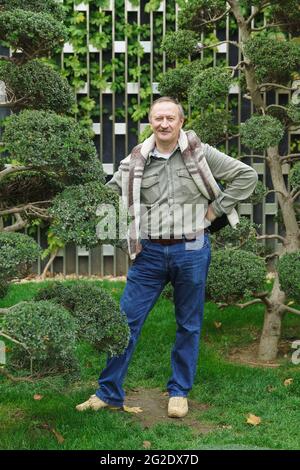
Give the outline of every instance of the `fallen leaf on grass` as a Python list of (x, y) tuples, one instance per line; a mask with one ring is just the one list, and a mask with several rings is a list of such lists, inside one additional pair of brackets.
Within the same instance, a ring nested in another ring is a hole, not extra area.
[(65, 440), (63, 436), (48, 424), (46, 423), (42, 423), (44, 424), (39, 425), (40, 428), (45, 429), (51, 432), (56, 438), (59, 444), (62, 444)]
[(293, 383), (293, 378), (287, 378), (289, 379), (285, 379), (284, 382), (284, 386), (287, 387)]
[(151, 447), (151, 442), (149, 441), (144, 441), (143, 444), (143, 448), (148, 449), (152, 448)]
[(36, 394), (33, 396), (34, 400), (42, 400), (43, 396), (44, 395)]
[(259, 425), (261, 422), (261, 418), (252, 414), (249, 414), (247, 417), (247, 423), (252, 425), (255, 426)]
[(143, 412), (143, 410), (139, 407), (133, 407), (123, 406), (123, 410), (128, 413), (133, 413), (135, 414)]
[(59, 444), (63, 444), (65, 440), (63, 436), (58, 432), (54, 429), (52, 427), (51, 432), (53, 433), (57, 440)]

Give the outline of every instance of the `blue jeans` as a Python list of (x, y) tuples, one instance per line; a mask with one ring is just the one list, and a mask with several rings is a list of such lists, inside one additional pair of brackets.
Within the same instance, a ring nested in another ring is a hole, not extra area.
[(95, 394), (103, 401), (113, 406), (123, 406), (125, 394), (122, 387), (134, 349), (144, 323), (148, 314), (156, 302), (166, 284), (170, 281), (174, 288), (174, 296), (175, 312), (177, 327), (175, 343), (171, 355), (171, 362), (172, 374), (166, 386), (170, 396), (186, 396), (192, 387), (196, 372), (205, 298), (205, 285), (211, 257), (211, 251), (209, 233), (204, 233), (199, 239), (192, 241), (165, 246), (146, 240), (142, 240), (143, 249), (138, 255), (128, 271), (126, 285), (120, 303), (121, 308), (126, 314), (131, 333), (129, 344), (125, 351), (122, 355), (108, 358), (106, 366), (99, 378), (99, 388)]

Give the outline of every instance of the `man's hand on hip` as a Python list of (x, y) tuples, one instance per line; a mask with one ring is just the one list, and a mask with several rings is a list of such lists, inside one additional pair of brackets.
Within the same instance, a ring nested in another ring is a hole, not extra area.
[(205, 218), (211, 222), (213, 222), (217, 217), (211, 205), (209, 205), (208, 208), (207, 212), (205, 216)]

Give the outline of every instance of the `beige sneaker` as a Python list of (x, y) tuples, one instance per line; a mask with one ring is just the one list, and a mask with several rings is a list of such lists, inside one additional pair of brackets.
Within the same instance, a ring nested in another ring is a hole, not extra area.
[(185, 397), (181, 397), (177, 396), (179, 397), (172, 397), (169, 399), (168, 408), (168, 416), (174, 418), (181, 418), (185, 416), (188, 412), (188, 405), (187, 398)]
[(84, 411), (88, 409), (92, 409), (96, 411), (102, 408), (116, 409), (120, 409), (123, 407), (114, 407), (106, 403), (100, 399), (95, 395), (92, 395), (88, 400), (76, 406), (76, 410), (79, 411)]

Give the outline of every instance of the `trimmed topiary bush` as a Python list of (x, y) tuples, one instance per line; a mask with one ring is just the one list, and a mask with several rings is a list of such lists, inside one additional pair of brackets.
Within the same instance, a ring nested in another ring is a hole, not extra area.
[(189, 89), (188, 98), (191, 105), (196, 108), (204, 108), (217, 101), (224, 101), (228, 93), (231, 80), (230, 73), (222, 67), (211, 67), (202, 71), (194, 76), (192, 84)]
[(259, 150), (263, 150), (270, 146), (277, 146), (283, 137), (284, 133), (284, 128), (280, 121), (272, 116), (264, 115), (254, 115), (244, 123), (242, 123), (240, 129), (242, 142), (246, 147), (255, 149)]
[[(59, 239), (66, 243), (73, 242), (80, 246), (93, 247), (101, 243), (107, 243), (115, 245), (119, 245), (120, 241), (118, 237), (119, 229), (119, 195), (110, 188), (106, 187), (100, 183), (91, 182), (84, 185), (71, 186), (66, 189), (55, 197), (48, 213), (54, 218), (50, 229)], [(112, 228), (116, 232), (104, 231), (98, 235), (97, 226), (103, 222), (103, 229), (111, 223)], [(106, 216), (107, 210), (97, 213), (97, 209), (103, 204), (112, 213)], [(113, 211), (115, 211), (116, 219), (114, 217)]]
[(66, 309), (49, 301), (43, 301), (37, 302), (31, 301), (29, 302), (22, 302), (16, 305), (4, 316), (2, 324), (2, 332), (8, 335), (24, 345), (24, 347), (14, 343), (8, 366), (12, 365), (16, 365), (21, 368), (30, 368), (32, 372), (36, 373), (49, 372), (59, 372), (78, 371), (78, 364), (75, 353), (76, 347), (76, 328), (75, 321)]
[(252, 253), (244, 250), (226, 249), (212, 252), (211, 262), (208, 274), (207, 283), (207, 292), (208, 298), (214, 302), (219, 302), (234, 303), (250, 295), (254, 292), (260, 291), (265, 281), (266, 273), (266, 269), (264, 260)]
[(21, 100), (13, 106), (16, 109), (29, 108), (51, 110), (60, 113), (68, 112), (74, 103), (74, 93), (68, 83), (67, 79), (48, 65), (39, 60), (33, 60), (19, 66), (12, 62), (0, 61), (0, 80), (5, 82), (9, 100), (10, 94), (14, 94), (14, 101)]
[(300, 251), (291, 253), (287, 253), (280, 257), (277, 263), (277, 268), (279, 276), (279, 281), (282, 289), (287, 295), (289, 297), (297, 302), (300, 302)]
[(68, 285), (58, 282), (50, 285), (40, 290), (35, 296), (35, 300), (50, 300), (64, 306), (73, 316), (76, 324), (79, 336), (84, 339), (90, 342), (99, 350), (108, 353), (112, 356), (119, 355), (123, 353), (128, 344), (130, 332), (125, 315), (121, 313), (118, 305), (106, 290), (100, 287), (92, 285), (86, 282), (77, 282), (74, 284)]
[(69, 117), (61, 116), (51, 111), (25, 110), (6, 118), (3, 143), (11, 158), (25, 165), (55, 171), (58, 177), (69, 176), (73, 182), (85, 182), (90, 181), (105, 182), (103, 168), (97, 156), (96, 148), (91, 139), (88, 131), (73, 119)]
[(162, 50), (166, 53), (169, 60), (174, 61), (181, 58), (185, 58), (194, 51), (195, 51), (198, 43), (198, 35), (194, 31), (186, 30), (178, 30), (180, 31), (171, 32), (166, 35), (163, 40), (161, 46)]
[(2, 7), (6, 10), (22, 9), (40, 13), (48, 13), (54, 16), (56, 20), (61, 21), (65, 18), (65, 14), (62, 5), (55, 0), (0, 0), (0, 7)]
[[(14, 278), (21, 278), (28, 274), (32, 263), (36, 261), (41, 253), (41, 249), (37, 243), (35, 242), (33, 238), (21, 233), (14, 233), (0, 232), (0, 281), (3, 285), (2, 289), (2, 293), (6, 291), (5, 285), (10, 280)], [(0, 298), (1, 296), (1, 289), (0, 291)]]
[(159, 93), (163, 96), (169, 96), (177, 98), (179, 101), (187, 98), (188, 88), (192, 82), (192, 78), (189, 66), (185, 66), (179, 68), (168, 70), (162, 77), (159, 83)]
[(211, 145), (215, 145), (222, 140), (224, 140), (231, 124), (231, 114), (225, 110), (221, 110), (209, 111), (205, 110), (203, 113), (198, 115), (195, 119), (190, 122), (188, 127), (194, 130), (203, 142), (207, 143)]
[(290, 73), (300, 67), (300, 49), (298, 44), (294, 41), (280, 40), (261, 35), (252, 37), (245, 43), (244, 48), (245, 54), (255, 66), (255, 75), (260, 82), (281, 82), (286, 83), (290, 76)]
[(25, 55), (27, 59), (44, 55), (57, 46), (62, 46), (67, 39), (67, 29), (61, 22), (56, 20), (51, 14), (43, 12), (40, 13), (21, 9), (14, 9), (1, 12), (0, 19), (0, 40), (6, 45), (10, 46), (15, 49), (20, 49)]

